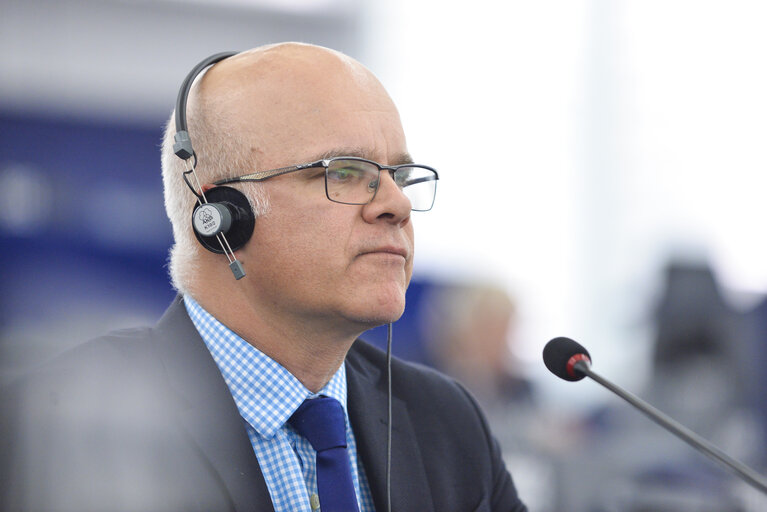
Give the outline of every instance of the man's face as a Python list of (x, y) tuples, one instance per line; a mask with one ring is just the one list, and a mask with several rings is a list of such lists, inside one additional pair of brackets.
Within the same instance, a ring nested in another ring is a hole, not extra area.
[[(270, 317), (304, 325), (361, 330), (397, 319), (404, 310), (406, 289), (411, 278), (414, 241), (409, 202), (386, 172), (382, 173), (380, 186), (374, 201), (365, 206), (333, 203), (325, 197), (323, 168), (317, 168), (277, 177), (264, 182), (271, 208), (268, 214), (257, 219), (252, 240), (238, 253), (246, 267), (250, 301)], [(396, 108), (380, 86), (369, 76), (338, 62), (325, 62), (321, 67), (329, 78), (317, 79), (309, 63), (296, 70), (276, 87), (266, 84), (252, 100), (253, 114), (273, 121), (268, 128), (252, 133), (260, 169), (276, 168), (313, 161), (328, 156), (360, 156), (387, 165), (405, 163), (408, 159), (404, 134)]]

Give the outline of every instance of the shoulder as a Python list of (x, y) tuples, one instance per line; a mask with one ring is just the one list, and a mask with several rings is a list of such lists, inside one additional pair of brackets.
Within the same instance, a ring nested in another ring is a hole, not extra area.
[[(498, 444), (490, 430), (484, 415), (473, 396), (456, 380), (426, 366), (392, 358), (392, 394), (394, 402), (393, 436), (403, 442), (403, 436), (412, 436), (412, 448), (420, 454), (420, 459), (411, 453), (412, 462), (421, 459), (431, 489), (440, 491), (432, 494), (432, 499), (445, 510), (458, 503), (478, 503), (482, 496), (487, 507), (476, 510), (526, 510), (517, 495), (514, 485), (502, 459)], [(358, 339), (347, 356), (348, 368), (355, 373), (355, 382), (376, 388), (365, 393), (363, 397), (375, 400), (385, 400), (386, 378), (386, 353)], [(365, 401), (366, 414), (372, 414), (381, 407)]]
[(114, 332), (83, 343), (28, 371), (5, 387), (3, 391), (3, 406), (6, 414), (13, 410), (16, 422), (30, 422), (43, 421), (51, 424), (62, 423), (80, 424), (98, 417), (101, 423), (115, 411), (129, 412), (133, 409), (150, 406), (156, 400), (155, 384), (162, 372), (151, 352), (151, 328), (141, 328)]
[[(392, 396), (395, 401), (401, 403), (407, 411), (407, 416), (423, 450), (433, 450), (433, 454), (438, 460), (440, 451), (447, 449), (460, 438), (462, 447), (478, 454), (490, 455), (495, 449), (495, 441), (482, 411), (474, 398), (460, 382), (430, 367), (392, 357), (391, 369), (392, 381)], [(358, 339), (347, 357), (351, 371), (356, 373), (355, 382), (360, 386), (369, 386), (376, 389), (363, 392), (363, 396), (376, 400), (386, 396), (386, 353)]]
[(58, 380), (62, 381), (84, 379), (95, 379), (100, 378), (107, 382), (122, 374), (141, 369), (151, 360), (150, 352), (152, 332), (151, 328), (144, 327), (117, 331), (84, 342), (32, 368), (13, 383), (12, 387), (28, 385), (37, 382), (45, 382), (49, 380)]
[[(114, 385), (120, 386), (120, 380), (126, 379), (147, 380), (150, 376), (162, 371), (162, 364), (158, 355), (159, 347), (164, 343), (161, 339), (173, 337), (184, 319), (191, 324), (181, 302), (178, 297), (156, 325), (116, 330), (95, 338), (83, 342), (31, 368), (10, 384), (9, 389), (47, 384), (55, 386), (79, 383), (93, 387)], [(184, 330), (183, 335), (188, 336)]]
[[(467, 390), (456, 380), (430, 367), (420, 364), (406, 361), (392, 356), (391, 370), (392, 374), (392, 387), (394, 395), (403, 398), (409, 403), (419, 403), (449, 411), (458, 408), (469, 408), (475, 413), (480, 412), (473, 398)], [(350, 351), (347, 359), (352, 367), (359, 371), (366, 373), (375, 380), (385, 379), (386, 361), (386, 355), (384, 351), (361, 340), (357, 340)]]
[(149, 353), (150, 328), (142, 328), (115, 332), (83, 343), (31, 369), (3, 387), (0, 402), (4, 418), (2, 426), (20, 433), (32, 433), (40, 439), (61, 437), (79, 429), (91, 432), (90, 425), (103, 425), (111, 421), (117, 424), (129, 413), (134, 413), (140, 408), (151, 408), (156, 401), (152, 389), (152, 383), (157, 381), (157, 367)]
[[(155, 427), (155, 417), (159, 420), (169, 401), (162, 363), (154, 356), (153, 329), (148, 327), (116, 331), (85, 342), (28, 371), (5, 386), (0, 395), (0, 405), (4, 417), (1, 430), (6, 430), (54, 451), (61, 447), (87, 446), (94, 441), (92, 434), (127, 435), (131, 432)], [(37, 447), (31, 446), (20, 448), (37, 452)]]

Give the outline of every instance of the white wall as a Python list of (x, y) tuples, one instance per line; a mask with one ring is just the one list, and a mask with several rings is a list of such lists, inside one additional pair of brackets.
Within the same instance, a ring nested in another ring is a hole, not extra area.
[[(712, 262), (735, 307), (746, 307), (767, 290), (767, 238), (765, 232), (767, 179), (767, 69), (764, 65), (767, 42), (767, 3), (751, 0), (719, 1), (563, 0), (453, 3), (434, 0), (393, 0), (377, 6), (381, 14), (368, 30), (386, 42), (375, 53), (384, 61), (385, 78), (401, 108), (415, 157), (438, 167), (442, 173), (437, 207), (426, 217), (418, 219), (419, 271), (453, 277), (490, 276), (507, 285), (519, 301), (523, 314), (519, 335), (522, 356), (543, 382), (553, 384), (540, 363), (540, 349), (550, 337), (565, 334), (585, 343), (603, 371), (636, 390), (645, 378), (652, 335), (651, 316), (665, 262), (673, 255)], [(572, 394), (590, 393), (592, 386), (572, 387)]]

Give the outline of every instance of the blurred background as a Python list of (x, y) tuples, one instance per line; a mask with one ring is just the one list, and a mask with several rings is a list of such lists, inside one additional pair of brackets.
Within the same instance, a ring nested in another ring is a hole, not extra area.
[[(549, 375), (541, 363), (541, 349), (551, 337), (566, 335), (588, 346), (598, 372), (645, 398), (740, 459), (764, 471), (767, 464), (767, 242), (764, 225), (767, 215), (767, 4), (759, 0), (573, 0), (448, 2), (423, 0), (0, 0), (0, 273), (0, 381), (108, 329), (155, 322), (172, 298), (165, 264), (171, 237), (162, 202), (159, 151), (162, 129), (186, 72), (209, 54), (287, 40), (322, 44), (356, 57), (378, 75), (398, 104), (414, 158), (441, 171), (437, 204), (430, 214), (414, 214), (417, 234), (416, 270), (405, 317), (395, 325), (395, 354), (442, 368), (465, 382), (485, 405), (521, 492), (533, 511), (766, 510), (765, 499), (591, 382), (567, 383)], [(376, 329), (368, 337), (382, 344), (383, 333)]]

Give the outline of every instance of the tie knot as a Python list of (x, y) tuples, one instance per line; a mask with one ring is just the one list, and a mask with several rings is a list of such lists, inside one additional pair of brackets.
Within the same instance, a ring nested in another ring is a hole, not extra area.
[(300, 435), (307, 439), (315, 450), (319, 452), (333, 448), (346, 448), (345, 417), (341, 403), (336, 399), (328, 397), (317, 398), (305, 400), (289, 419), (288, 423), (296, 429)]

